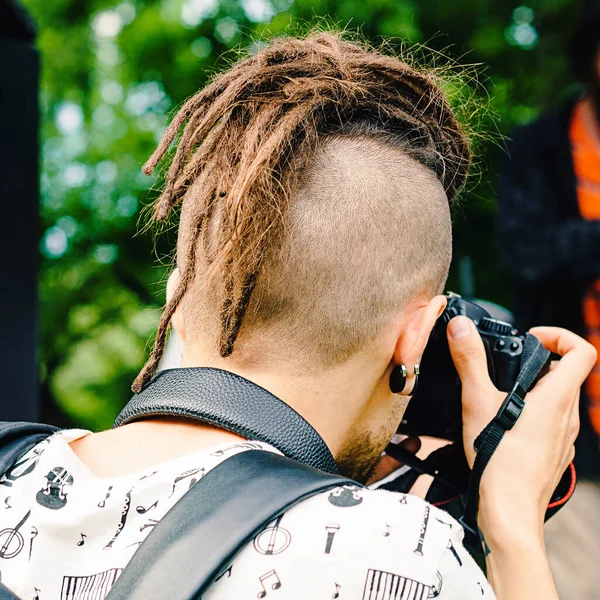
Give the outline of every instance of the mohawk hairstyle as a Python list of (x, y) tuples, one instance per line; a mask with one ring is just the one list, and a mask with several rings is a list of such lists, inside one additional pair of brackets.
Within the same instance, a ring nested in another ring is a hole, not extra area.
[(165, 220), (175, 205), (182, 201), (192, 218), (187, 220), (189, 239), (177, 289), (163, 310), (151, 356), (133, 384), (136, 393), (154, 375), (165, 347), (171, 318), (194, 279), (197, 247), (215, 249), (205, 257), (221, 284), (220, 332), (218, 346), (221, 357), (231, 355), (266, 252), (281, 238), (291, 196), (299, 184), (300, 175), (323, 138), (337, 134), (359, 134), (362, 129), (403, 149), (408, 155), (434, 172), (452, 203), (466, 178), (470, 162), (469, 142), (432, 74), (419, 72), (397, 58), (364, 48), (360, 43), (346, 41), (337, 33), (312, 33), (304, 38), (279, 38), (215, 78), (212, 83), (185, 102), (165, 132), (157, 148), (142, 170), (147, 174), (152, 173), (182, 129), (181, 135), (167, 174), (164, 190), (155, 205), (154, 220)]

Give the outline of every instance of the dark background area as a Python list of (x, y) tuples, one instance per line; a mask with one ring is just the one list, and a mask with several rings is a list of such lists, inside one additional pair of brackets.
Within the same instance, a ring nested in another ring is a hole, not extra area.
[(4, 341), (0, 348), (0, 362), (3, 366), (2, 388), (4, 399), (1, 403), (0, 418), (7, 420), (37, 420), (37, 299), (36, 278), (38, 263), (38, 133), (39, 125), (37, 99), (38, 95), (39, 57), (35, 47), (35, 31), (24, 9), (15, 5), (5, 3), (0, 5), (0, 117), (0, 197), (2, 201), (2, 219), (5, 224), (2, 234), (4, 256), (0, 292), (0, 311)]

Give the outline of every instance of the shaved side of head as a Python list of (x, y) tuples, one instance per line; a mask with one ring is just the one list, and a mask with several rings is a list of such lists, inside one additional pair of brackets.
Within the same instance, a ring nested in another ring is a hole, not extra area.
[[(236, 346), (241, 355), (258, 351), (265, 357), (289, 355), (305, 369), (314, 370), (341, 363), (372, 341), (391, 318), (398, 314), (406, 304), (420, 295), (428, 299), (440, 291), (444, 285), (451, 257), (451, 224), (448, 200), (441, 184), (433, 172), (391, 144), (365, 135), (332, 135), (323, 140), (306, 168), (292, 197), (279, 243), (269, 250), (263, 261)], [(196, 274), (194, 291), (183, 304), (185, 319), (197, 339), (212, 338), (219, 327), (210, 285), (207, 281), (207, 263), (198, 260), (200, 271)]]

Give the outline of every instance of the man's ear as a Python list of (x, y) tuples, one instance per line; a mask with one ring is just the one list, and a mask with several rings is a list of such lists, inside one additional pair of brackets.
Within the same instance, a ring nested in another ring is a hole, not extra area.
[[(185, 325), (181, 303), (177, 308), (171, 320), (171, 325), (182, 342), (185, 342)], [(166, 296), (167, 302), (172, 298), (180, 280), (180, 275), (178, 269), (176, 268), (170, 275), (167, 282)]]
[[(404, 313), (402, 330), (396, 345), (393, 358), (394, 365), (404, 364), (407, 368), (410, 382), (412, 379), (415, 364), (420, 362), (431, 332), (437, 320), (446, 307), (447, 301), (446, 296), (438, 295), (425, 304), (416, 304)], [(407, 389), (412, 389), (412, 385), (407, 385)]]

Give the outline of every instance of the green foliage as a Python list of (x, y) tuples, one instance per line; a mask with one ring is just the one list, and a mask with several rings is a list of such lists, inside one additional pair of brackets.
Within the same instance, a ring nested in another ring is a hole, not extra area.
[[(494, 185), (502, 152), (501, 135), (536, 116), (541, 109), (559, 101), (574, 90), (565, 53), (570, 27), (576, 17), (573, 0), (530, 0), (526, 7), (507, 0), (417, 0), (125, 0), (121, 3), (104, 0), (24, 0), (39, 28), (38, 44), (42, 58), (42, 123), (41, 342), (42, 388), (46, 417), (56, 422), (75, 422), (91, 428), (107, 427), (128, 397), (128, 387), (142, 364), (163, 297), (163, 285), (175, 239), (172, 229), (155, 241), (151, 233), (138, 234), (143, 207), (156, 197), (154, 179), (141, 175), (140, 166), (151, 153), (172, 111), (235, 57), (230, 49), (256, 44), (263, 35), (288, 33), (320, 22), (359, 31), (376, 45), (385, 37), (399, 50), (405, 43), (422, 42), (436, 51), (433, 61), (440, 66), (448, 57), (455, 63), (476, 66), (479, 78), (466, 91), (484, 108), (478, 116), (471, 103), (458, 105), (467, 120), (477, 119), (484, 133), (478, 141), (478, 171), (456, 215), (456, 265), (469, 256), (474, 269), (477, 295), (511, 305), (509, 276), (500, 268), (494, 232)], [(449, 287), (460, 290), (465, 269), (453, 268)], [(453, 78), (449, 86), (464, 98), (465, 88)]]

